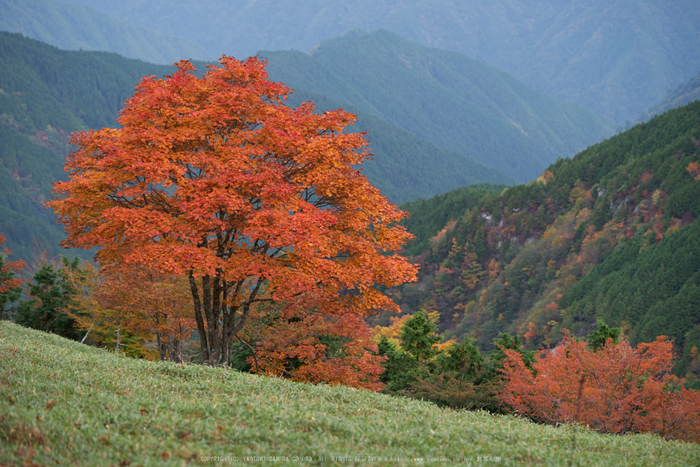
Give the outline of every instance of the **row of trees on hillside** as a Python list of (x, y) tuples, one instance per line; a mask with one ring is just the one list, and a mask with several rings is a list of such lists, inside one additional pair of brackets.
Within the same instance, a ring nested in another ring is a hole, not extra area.
[[(97, 268), (93, 263), (64, 259), (60, 261), (44, 261), (35, 266), (32, 278), (23, 283), (19, 276), (28, 274), (23, 262), (9, 262), (0, 254), (2, 317), (18, 324), (138, 358), (176, 362), (209, 363), (202, 355), (198, 344), (189, 277), (163, 274), (156, 270), (132, 265)], [(311, 310), (305, 316), (285, 317), (281, 306), (266, 303), (253, 310), (247, 323), (235, 337), (230, 360), (223, 365), (244, 371), (284, 377), (299, 381), (345, 385), (378, 390), (383, 385), (377, 380), (384, 369), (369, 327), (362, 317), (356, 315), (338, 319)]]
[(136, 267), (112, 268), (100, 270), (92, 263), (81, 263), (79, 257), (69, 261), (65, 256), (60, 261), (43, 258), (37, 261), (32, 278), (25, 283), (20, 277), (28, 275), (24, 261), (8, 262), (0, 255), (2, 270), (0, 293), (2, 316), (24, 326), (52, 333), (88, 344), (107, 348), (139, 358), (181, 361), (191, 359), (191, 350), (184, 350), (190, 344), (193, 322), (191, 318), (191, 301), (186, 283), (176, 278), (159, 275), (155, 271)]

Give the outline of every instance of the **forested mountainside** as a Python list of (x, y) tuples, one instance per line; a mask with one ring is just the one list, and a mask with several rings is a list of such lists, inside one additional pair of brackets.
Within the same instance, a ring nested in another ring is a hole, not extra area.
[(170, 64), (184, 58), (206, 59), (215, 57), (200, 46), (174, 35), (167, 35), (110, 16), (83, 5), (61, 3), (51, 0), (0, 0), (0, 30), (18, 33), (67, 50), (94, 50), (115, 52), (123, 56), (160, 64)]
[[(680, 358), (673, 371), (692, 380), (700, 375), (700, 219), (700, 101), (687, 106), (670, 111), (580, 153), (572, 159), (560, 159), (535, 181), (498, 191), (461, 189), (429, 200), (402, 205), (423, 227), (413, 245), (406, 249), (421, 266), (419, 283), (403, 285), (391, 292), (405, 313), (422, 309), (441, 312), (440, 327), (446, 336), (472, 336), (483, 350), (489, 350), (495, 336), (504, 331), (523, 336), (529, 349), (552, 345), (561, 339), (565, 328), (577, 336), (590, 334), (599, 318), (611, 326), (619, 326), (632, 343), (651, 341), (660, 334), (672, 338)], [(454, 204), (448, 209), (460, 215), (451, 217), (441, 205), (446, 202)], [(466, 209), (459, 205), (460, 196), (466, 200)], [(405, 221), (412, 230), (411, 218)]]
[(269, 61), (268, 69), (272, 79), (326, 96), (344, 105), (350, 104), (361, 111), (373, 114), (394, 125), (400, 127), (437, 146), (457, 152), (467, 158), (498, 169), (522, 183), (537, 177), (546, 166), (560, 157), (567, 157), (612, 134), (611, 127), (601, 118), (582, 108), (545, 95), (483, 62), (472, 59), (458, 53), (429, 48), (412, 43), (389, 31), (381, 30), (373, 33), (355, 31), (322, 44), (310, 55), (299, 52), (261, 52)]
[[(145, 75), (163, 76), (172, 72), (174, 68), (124, 58), (112, 53), (65, 51), (13, 33), (0, 33), (0, 66), (5, 72), (0, 75), (0, 206), (0, 232), (8, 238), (7, 246), (14, 252), (14, 257), (29, 259), (35, 247), (55, 254), (60, 251), (56, 245), (64, 235), (53, 214), (41, 203), (51, 197), (51, 183), (64, 179), (63, 162), (69, 151), (70, 132), (115, 125), (119, 110), (126, 99), (133, 94), (136, 84)], [(398, 203), (421, 197), (427, 197), (465, 184), (481, 182), (513, 183), (513, 179), (498, 171), (466, 159), (460, 155), (433, 145), (372, 115), (361, 114), (352, 131), (370, 131), (368, 137), (375, 156), (364, 168), (365, 175), (392, 201)], [(328, 99), (299, 90), (288, 99), (293, 106), (304, 100), (315, 100), (321, 109), (337, 108), (341, 106)], [(205, 70), (204, 63), (197, 63), (198, 70)]]
[(332, 2), (313, 0), (294, 2), (239, 0), (234, 1), (208, 0), (203, 8), (199, 2), (178, 2), (176, 9), (170, 1), (108, 0), (61, 0), (66, 3), (81, 3), (123, 19), (167, 34), (176, 35), (198, 43), (214, 55), (248, 56), (262, 50), (296, 49), (307, 52), (323, 41), (357, 28), (372, 31), (382, 27), (420, 44), (460, 52), (468, 56), (484, 60), (547, 93), (584, 106), (620, 125), (628, 120), (633, 121), (675, 87), (700, 71), (700, 26), (694, 14), (698, 9), (696, 0), (663, 1), (651, 0), (596, 0), (584, 2), (576, 0), (539, 1), (525, 0), (473, 0), (456, 2), (449, 0), (339, 0)]
[(36, 248), (49, 251), (53, 254), (59, 252), (58, 242), (64, 237), (63, 229), (55, 223), (56, 217), (41, 204), (51, 197), (51, 186), (54, 181), (66, 179), (62, 164), (69, 151), (70, 132), (114, 125), (121, 106), (143, 75), (169, 73), (173, 68), (123, 58), (115, 54), (99, 52), (68, 52), (12, 33), (0, 33), (0, 113), (0, 232), (8, 238), (7, 246), (13, 251), (15, 257), (29, 259)]

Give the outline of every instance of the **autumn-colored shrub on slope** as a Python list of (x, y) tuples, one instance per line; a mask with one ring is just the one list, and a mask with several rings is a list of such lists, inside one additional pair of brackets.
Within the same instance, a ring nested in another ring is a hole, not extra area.
[(531, 369), (525, 366), (520, 355), (512, 350), (505, 350), (507, 356), (503, 370), (507, 383), (498, 396), (517, 413), (547, 424), (580, 423), (602, 433), (656, 433), (664, 438), (700, 442), (700, 391), (688, 390), (682, 387), (682, 381), (669, 373), (672, 363), (672, 343), (663, 336), (650, 343), (643, 343), (634, 348), (626, 341), (615, 343), (611, 338), (598, 350), (592, 349), (588, 343), (566, 336), (559, 345), (536, 356)]
[[(16, 301), (20, 297), (21, 291), (22, 280), (16, 276), (19, 271), (25, 267), (25, 263), (21, 260), (17, 261), (7, 261), (6, 258), (12, 252), (6, 248), (0, 251), (0, 317), (4, 317), (5, 308), (6, 304)], [(0, 246), (4, 243), (6, 239), (3, 235), (0, 235)]]

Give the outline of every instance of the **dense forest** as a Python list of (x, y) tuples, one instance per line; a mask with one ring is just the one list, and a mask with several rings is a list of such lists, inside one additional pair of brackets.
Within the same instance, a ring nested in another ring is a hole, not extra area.
[(8, 239), (8, 245), (16, 257), (30, 259), (35, 252), (45, 250), (57, 254), (57, 244), (64, 236), (61, 227), (55, 224), (56, 217), (41, 204), (51, 196), (51, 184), (66, 177), (63, 168), (65, 158), (69, 152), (70, 132), (115, 125), (118, 112), (125, 99), (132, 94), (134, 88), (142, 76), (152, 74), (160, 75), (170, 72), (173, 68), (123, 58), (115, 54), (99, 52), (68, 52), (15, 34), (0, 32), (0, 62), (4, 71), (0, 77), (0, 107), (2, 111), (0, 125), (0, 216), (2, 220), (2, 232)]
[(672, 111), (589, 148), (573, 158), (556, 161), (537, 181), (500, 190), (467, 187), (427, 200), (402, 205), (412, 216), (403, 222), (418, 236), (406, 250), (421, 267), (418, 284), (406, 284), (390, 292), (406, 314), (421, 310), (440, 313), (439, 327), (446, 337), (472, 337), (481, 350), (491, 350), (494, 338), (503, 331), (522, 336), (528, 349), (554, 345), (561, 340), (564, 328), (581, 337), (593, 332), (599, 319), (612, 326), (619, 326), (631, 343), (648, 342), (663, 334), (672, 338), (678, 359), (674, 372), (700, 384), (700, 323), (697, 312), (700, 301), (700, 236), (700, 101)]

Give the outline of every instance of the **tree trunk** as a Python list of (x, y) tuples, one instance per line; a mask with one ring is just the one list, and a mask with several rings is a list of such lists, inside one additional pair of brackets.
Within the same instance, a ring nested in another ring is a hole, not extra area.
[(178, 339), (173, 339), (170, 345), (170, 360), (179, 363), (183, 363), (184, 359), (182, 357), (182, 341)]
[(166, 361), (167, 357), (167, 353), (166, 348), (167, 343), (163, 341), (162, 337), (160, 333), (156, 333), (158, 352), (159, 350), (159, 355), (160, 361)]
[(93, 327), (94, 323), (95, 323), (95, 319), (93, 319), (88, 330), (87, 331), (85, 335), (81, 341), (81, 343), (84, 343)]
[[(219, 272), (215, 277), (204, 275), (201, 280), (201, 294), (197, 279), (190, 273), (189, 278), (196, 319), (199, 333), (203, 364), (214, 366), (229, 366), (230, 362), (232, 344), (236, 334), (244, 327), (250, 311), (250, 307), (262, 286), (262, 279), (258, 279), (252, 288), (242, 280), (236, 282), (235, 286), (222, 280)], [(228, 297), (227, 293), (228, 289), (233, 289), (234, 293), (244, 290), (250, 290), (248, 297), (241, 305), (233, 307), (227, 304)]]
[(194, 307), (195, 317), (197, 324), (198, 331), (202, 356), (202, 364), (209, 364), (209, 353), (208, 338), (202, 315), (202, 308), (197, 283), (191, 271), (190, 270), (189, 277), (190, 289), (192, 294)]

